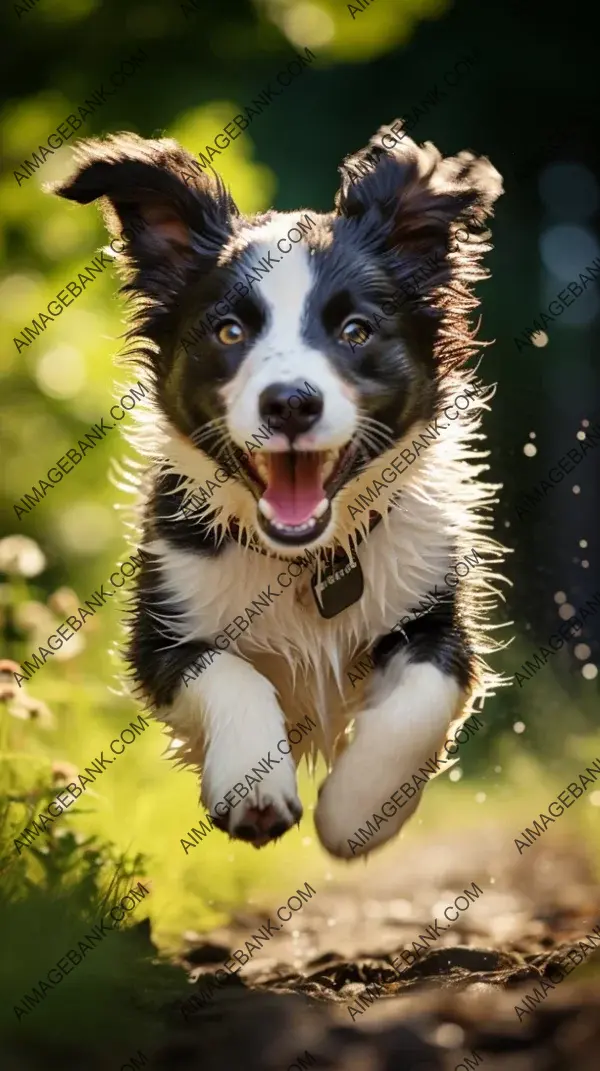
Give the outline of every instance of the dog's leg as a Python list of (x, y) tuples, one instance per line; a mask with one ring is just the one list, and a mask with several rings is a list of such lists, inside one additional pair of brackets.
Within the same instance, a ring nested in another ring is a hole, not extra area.
[[(285, 720), (271, 682), (243, 659), (226, 652), (207, 658), (206, 653), (212, 646), (201, 639), (182, 643), (168, 628), (173, 612), (165, 603), (164, 591), (160, 587), (159, 559), (150, 555), (137, 577), (137, 598), (129, 628), (129, 640), (126, 657), (135, 682), (162, 721), (181, 742), (177, 754), (184, 764), (202, 770), (202, 800), (220, 828), (259, 847), (279, 836), (302, 817), (302, 808), (297, 795), (294, 754), (300, 756), (304, 745), (294, 748), (285, 739)], [(205, 667), (198, 672), (200, 659)]]
[[(414, 789), (412, 778), (443, 743), (449, 724), (458, 716), (467, 698), (472, 675), (469, 652), (460, 629), (445, 622), (424, 619), (423, 628), (413, 635), (409, 644), (390, 651), (391, 646), (404, 642), (397, 637), (387, 636), (380, 642), (386, 652), (373, 673), (368, 696), (370, 706), (358, 714), (354, 741), (340, 757), (322, 787), (315, 815), (315, 822), (320, 840), (331, 854), (347, 859), (366, 854), (395, 836), (416, 808), (423, 792), (417, 790), (410, 799), (400, 789), (406, 782)], [(382, 805), (391, 799), (393, 793), (399, 805), (388, 803), (382, 813)], [(374, 815), (380, 815), (380, 823), (374, 822)], [(373, 654), (377, 662), (377, 646)], [(362, 826), (364, 837), (358, 832)]]
[(179, 689), (168, 716), (169, 720), (189, 737), (199, 726), (206, 741), (202, 776), (201, 799), (217, 825), (233, 837), (248, 841), (259, 847), (280, 836), (302, 817), (302, 807), (297, 794), (295, 764), (292, 755), (284, 753), (292, 747), (285, 739), (285, 722), (272, 683), (242, 658), (224, 652), (192, 682)]

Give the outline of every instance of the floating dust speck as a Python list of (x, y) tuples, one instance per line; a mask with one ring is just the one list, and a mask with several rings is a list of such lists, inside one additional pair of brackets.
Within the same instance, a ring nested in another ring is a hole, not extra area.
[(313, 844), (313, 838), (308, 836), (303, 838), (302, 837), (301, 845), (307, 847)]
[(588, 663), (583, 666), (581, 672), (583, 677), (587, 680), (591, 680), (595, 679), (598, 675), (598, 667), (594, 664)]
[(589, 561), (585, 559), (583, 559), (581, 563), (582, 568), (583, 568), (587, 569), (589, 566)]
[(453, 782), (457, 782), (461, 779), (463, 775), (463, 771), (459, 768), (455, 768), (450, 771), (449, 775), (449, 779)]
[(586, 438), (586, 434), (585, 432), (580, 430), (576, 434), (576, 438), (581, 441), (585, 440)]
[(518, 721), (513, 724), (513, 732), (520, 734), (524, 732), (527, 726), (522, 721)]
[(499, 765), (494, 767), (494, 772), (497, 773), (501, 773), (502, 771), (502, 767)]
[(546, 332), (540, 330), (532, 333), (530, 340), (533, 345), (539, 348), (545, 347), (549, 341), (549, 337)]
[(561, 591), (557, 591), (554, 596), (554, 601), (559, 604), (565, 603), (567, 599), (566, 593)]
[(579, 494), (581, 490), (580, 485), (574, 485), (572, 489), (572, 490), (574, 494)]
[(307, 959), (315, 954), (315, 950), (312, 939), (309, 933), (305, 931), (294, 931), (292, 935), (292, 965), (296, 970), (300, 970), (303, 966)]
[(589, 420), (585, 419), (582, 419), (582, 426), (586, 428), (589, 427)]
[(443, 1048), (456, 1049), (462, 1046), (464, 1041), (465, 1035), (461, 1027), (453, 1023), (444, 1023), (438, 1027), (433, 1033), (433, 1040), (435, 1044)]
[(582, 538), (579, 542), (579, 546), (584, 549), (587, 548), (588, 544), (587, 540), (583, 539)]
[(591, 793), (589, 799), (589, 803), (593, 806), (600, 807), (600, 791), (595, 791)]
[(534, 439), (536, 438), (536, 433), (532, 431), (529, 434), (529, 438)]
[(584, 661), (590, 657), (591, 653), (591, 649), (586, 643), (580, 643), (575, 646), (574, 651), (575, 656), (580, 660)]
[(526, 443), (523, 447), (523, 453), (528, 457), (534, 457), (537, 453), (537, 447), (532, 443)]
[(482, 803), (486, 801), (487, 797), (487, 796), (485, 792), (478, 792), (475, 796), (475, 802), (478, 803)]
[(564, 620), (568, 620), (575, 615), (575, 610), (573, 606), (569, 603), (565, 603), (560, 606), (558, 612), (560, 617)]

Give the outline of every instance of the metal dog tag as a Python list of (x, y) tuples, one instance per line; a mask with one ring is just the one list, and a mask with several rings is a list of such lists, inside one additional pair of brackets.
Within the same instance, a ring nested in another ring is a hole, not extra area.
[(321, 564), (320, 580), (318, 571), (314, 574), (311, 581), (315, 601), (320, 614), (324, 618), (329, 619), (336, 616), (355, 603), (362, 597), (364, 590), (364, 580), (362, 568), (353, 549), (349, 558), (345, 551), (338, 555), (332, 564)]

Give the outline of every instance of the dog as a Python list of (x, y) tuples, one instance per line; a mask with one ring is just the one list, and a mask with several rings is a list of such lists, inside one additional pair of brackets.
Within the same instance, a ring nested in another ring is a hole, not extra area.
[[(465, 151), (445, 159), (432, 143), (417, 145), (398, 122), (380, 128), (366, 148), (345, 158), (333, 210), (241, 214), (218, 174), (203, 169), (172, 139), (148, 140), (126, 133), (78, 144), (74, 173), (51, 191), (82, 205), (99, 199), (108, 230), (127, 239), (117, 262), (133, 305), (126, 354), (150, 384), (152, 411), (139, 430), (138, 448), (149, 461), (141, 485), (141, 547), (146, 551), (127, 625), (126, 659), (131, 688), (167, 727), (178, 763), (201, 774), (201, 800), (215, 826), (259, 848), (281, 836), (302, 817), (295, 770), (303, 756), (313, 770), (319, 753), (329, 766), (314, 815), (319, 839), (330, 855), (347, 860), (365, 855), (397, 835), (422, 798), (416, 789), (361, 843), (353, 835), (441, 749), (450, 727), (462, 724), (501, 681), (484, 659), (500, 645), (489, 635), (503, 549), (487, 532), (498, 486), (483, 482), (480, 419), (494, 391), (476, 380), (478, 349), (470, 314), (479, 304), (470, 287), (488, 276), (480, 258), (491, 249), (486, 221), (502, 188), (502, 178), (487, 158)], [(299, 717), (316, 726), (285, 752), (274, 747)], [(458, 581), (452, 567), (471, 550), (479, 563)], [(351, 667), (367, 653), (372, 669), (361, 678)], [(248, 775), (260, 758), (270, 753), (264, 778)]]

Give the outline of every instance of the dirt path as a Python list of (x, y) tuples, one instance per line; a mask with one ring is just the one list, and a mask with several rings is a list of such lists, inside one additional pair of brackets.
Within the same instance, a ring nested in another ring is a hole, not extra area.
[[(600, 937), (578, 945), (600, 922), (600, 891), (589, 866), (566, 842), (539, 843), (521, 858), (500, 830), (477, 839), (422, 843), (410, 853), (400, 846), (394, 865), (373, 859), (349, 888), (326, 886), (236, 975), (220, 986), (212, 985), (215, 970), (269, 919), (240, 914), (227, 929), (216, 930), (207, 941), (192, 941), (184, 957), (199, 1002), (171, 1008), (172, 1042), (155, 1059), (155, 1068), (200, 1068), (212, 1071), (279, 1071), (303, 1066), (351, 1071), (446, 1071), (485, 1065), (489, 1071), (597, 1071), (600, 1066), (600, 967)], [(394, 971), (390, 961), (403, 952)]]

